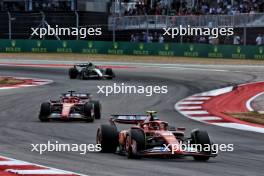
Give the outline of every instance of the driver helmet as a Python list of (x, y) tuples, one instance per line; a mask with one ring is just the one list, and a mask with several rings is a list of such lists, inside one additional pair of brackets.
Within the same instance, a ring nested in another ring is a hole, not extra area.
[(168, 128), (168, 123), (164, 122), (160, 123), (160, 128), (164, 130), (167, 130)]
[(157, 112), (155, 111), (147, 111), (147, 113), (150, 117), (150, 121), (154, 121), (159, 119), (157, 115)]
[(149, 124), (149, 128), (152, 130), (159, 130), (159, 124), (154, 122), (153, 124), (153, 122)]

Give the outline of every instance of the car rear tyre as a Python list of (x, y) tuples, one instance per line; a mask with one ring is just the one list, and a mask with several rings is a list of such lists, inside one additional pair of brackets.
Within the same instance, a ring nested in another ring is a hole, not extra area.
[(101, 117), (101, 105), (99, 101), (92, 101), (92, 102), (94, 105), (94, 111), (95, 119), (100, 119)]
[[(199, 151), (207, 155), (210, 155), (211, 154), (211, 150), (212, 146), (211, 148), (212, 143), (209, 136), (207, 132), (202, 130), (196, 130), (191, 133), (192, 144), (200, 144), (202, 147), (202, 151)], [(209, 160), (210, 156), (206, 156), (198, 155), (200, 156), (196, 155), (198, 156), (193, 156), (194, 159), (198, 161), (205, 161)], [(210, 151), (204, 149), (207, 148), (208, 150), (208, 146), (210, 146)]]
[(49, 121), (48, 117), (51, 113), (51, 104), (49, 102), (45, 102), (41, 104), (40, 110), (39, 119), (41, 122), (45, 122)]
[(74, 68), (70, 68), (69, 71), (69, 75), (70, 79), (76, 79), (78, 75), (78, 70)]
[(101, 152), (108, 153), (112, 153), (116, 152), (117, 147), (119, 142), (118, 141), (118, 135), (119, 135), (117, 130), (116, 127), (109, 125), (101, 125), (99, 129), (98, 127), (97, 133), (97, 137), (96, 140), (97, 144), (101, 144)]
[(106, 68), (105, 74), (109, 76), (109, 77), (106, 78), (108, 79), (112, 79), (116, 76), (115, 75), (112, 69), (110, 68)]
[(84, 104), (84, 115), (86, 119), (87, 122), (93, 122), (94, 120), (94, 114), (93, 110), (94, 112), (94, 108), (93, 104), (89, 103), (85, 103), (87, 104)]
[(81, 80), (85, 80), (85, 71), (83, 69), (80, 74), (80, 78)]
[(144, 132), (140, 129), (131, 129), (130, 132), (129, 136), (127, 136), (126, 141), (126, 143), (127, 157), (133, 159), (139, 159), (142, 157), (139, 154), (139, 152), (145, 149), (145, 136)]

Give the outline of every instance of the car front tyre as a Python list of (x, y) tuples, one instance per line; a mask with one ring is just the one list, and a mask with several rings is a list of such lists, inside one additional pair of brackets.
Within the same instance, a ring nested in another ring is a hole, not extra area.
[[(210, 155), (211, 153), (211, 149), (210, 151), (206, 151), (204, 150), (207, 145), (207, 149), (209, 145), (211, 148), (213, 147), (211, 147), (212, 143), (209, 136), (207, 132), (202, 130), (196, 130), (191, 133), (191, 139), (193, 144), (197, 144), (202, 146), (202, 151), (199, 151), (207, 155)], [(210, 158), (210, 156), (198, 155), (192, 157), (197, 161), (208, 161)]]
[(126, 139), (126, 145), (127, 157), (133, 159), (139, 159), (142, 157), (139, 154), (139, 152), (145, 149), (145, 136), (144, 132), (140, 129), (131, 129), (129, 134)]
[(94, 109), (93, 104), (89, 103), (85, 103), (87, 104), (84, 104), (84, 115), (86, 119), (87, 122), (93, 122), (94, 120), (94, 111), (93, 113)]
[(49, 120), (48, 116), (51, 114), (51, 104), (49, 102), (45, 102), (41, 104), (39, 116), (39, 120), (42, 122), (48, 122)]
[(74, 68), (70, 68), (69, 71), (69, 75), (70, 79), (76, 79), (78, 75), (78, 70), (77, 69), (73, 67)]
[(100, 119), (101, 117), (101, 105), (99, 101), (92, 101), (92, 102), (94, 105), (94, 111), (95, 119)]
[(106, 68), (105, 74), (108, 75), (107, 79), (112, 79), (116, 76), (115, 75), (112, 69), (110, 68)]

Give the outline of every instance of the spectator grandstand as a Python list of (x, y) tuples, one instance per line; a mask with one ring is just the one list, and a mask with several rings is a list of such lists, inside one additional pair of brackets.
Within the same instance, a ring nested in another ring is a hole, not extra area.
[(0, 11), (18, 12), (29, 11), (72, 11), (76, 10), (76, 0), (32, 0), (0, 0)]
[[(124, 0), (123, 2), (119, 2), (111, 6), (120, 6), (120, 12), (119, 14), (127, 16), (148, 15), (169, 15), (173, 16), (186, 15), (206, 15), (211, 14), (213, 15), (222, 14), (232, 15), (242, 13), (259, 13), (264, 11), (264, 0), (199, 0), (195, 1), (185, 0)], [(115, 7), (111, 9), (116, 9)]]
[[(164, 39), (165, 42), (181, 42), (194, 43), (192, 42), (215, 44), (256, 44), (255, 40), (258, 34), (262, 34), (264, 25), (264, 0), (126, 0), (120, 1), (116, 0), (112, 5), (110, 9), (110, 16), (108, 25), (110, 30), (118, 31), (115, 37), (119, 40), (129, 40), (129, 35), (133, 34), (135, 38), (142, 42), (154, 42), (158, 40), (145, 40), (148, 38), (152, 39), (154, 33), (163, 34), (163, 28), (172, 28), (182, 26), (189, 26), (203, 28), (205, 27), (214, 28), (234, 27), (235, 36), (221, 36), (217, 39), (212, 40), (210, 37), (200, 36), (179, 36), (173, 39), (165, 36)], [(141, 37), (145, 35), (150, 36), (151, 37)], [(237, 41), (239, 35), (240, 41)], [(131, 33), (128, 35), (125, 33)]]
[[(58, 25), (61, 27), (85, 27), (89, 26), (98, 27), (102, 27), (104, 36), (96, 37), (96, 40), (104, 40), (142, 42), (150, 43), (155, 42), (199, 43), (220, 44), (241, 44), (264, 45), (263, 39), (259, 36), (264, 36), (264, 0), (0, 0), (0, 38), (18, 38), (25, 39), (30, 38), (30, 28), (33, 27), (49, 25)], [(213, 40), (210, 36), (177, 36), (173, 39), (167, 36), (163, 36), (163, 28), (171, 28), (180, 26), (205, 27), (215, 28), (224, 27), (233, 27), (236, 35), (227, 37), (223, 36)], [(61, 39), (68, 39), (72, 40), (79, 39), (78, 37), (61, 37)], [(45, 39), (55, 39), (51, 37)]]
[[(100, 2), (112, 2), (112, 11), (114, 11), (118, 8), (120, 10), (119, 14), (127, 16), (144, 15), (172, 15), (170, 16), (179, 15), (206, 15), (210, 14), (214, 15), (219, 14), (226, 14), (231, 15), (241, 13), (257, 13), (264, 12), (264, 0), (104, 0)], [(72, 11), (77, 10), (77, 6), (78, 0), (0, 0), (0, 11), (42, 11)], [(79, 0), (79, 4), (81, 2), (92, 3), (92, 0)]]

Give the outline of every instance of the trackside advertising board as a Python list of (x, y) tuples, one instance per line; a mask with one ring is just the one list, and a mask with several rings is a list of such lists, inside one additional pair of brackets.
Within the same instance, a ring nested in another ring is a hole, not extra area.
[(102, 54), (125, 55), (141, 55), (174, 56), (216, 58), (250, 59), (264, 59), (264, 46), (245, 46), (223, 45), (194, 44), (186, 44), (166, 43), (162, 44), (156, 43), (147, 43), (113, 42), (98, 41), (66, 40), (63, 41), (59, 40), (0, 40), (0, 52), (5, 53), (18, 53), (22, 52), (41, 53), (72, 53), (95, 54)]

